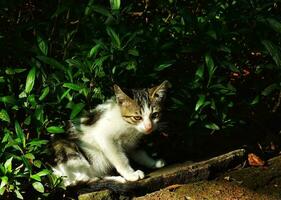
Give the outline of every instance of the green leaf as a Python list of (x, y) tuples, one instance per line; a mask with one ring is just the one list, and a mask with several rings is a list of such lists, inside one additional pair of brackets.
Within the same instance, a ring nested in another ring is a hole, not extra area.
[(261, 93), (263, 96), (267, 96), (273, 92), (275, 90), (279, 88), (277, 83), (273, 83), (275, 84), (272, 84), (266, 87)]
[(120, 8), (121, 1), (119, 0), (110, 0), (111, 9), (114, 10), (119, 10)]
[(43, 163), (39, 160), (35, 160), (33, 163), (34, 166), (38, 168), (41, 168), (42, 164)]
[(281, 23), (275, 19), (271, 18), (267, 18), (267, 20), (269, 24), (273, 30), (279, 33), (281, 33)]
[(17, 69), (11, 68), (7, 68), (5, 71), (5, 73), (9, 75), (13, 75), (17, 73), (21, 73), (25, 71), (26, 71), (26, 69), (20, 68), (15, 68)]
[(129, 51), (128, 49), (128, 54), (135, 56), (139, 56), (139, 51), (136, 49), (130, 49)]
[(8, 177), (6, 176), (2, 176), (1, 179), (1, 183), (0, 188), (2, 188), (8, 184)]
[(16, 197), (19, 199), (24, 199), (21, 193), (16, 189), (14, 192), (16, 193)]
[(50, 133), (54, 133), (55, 134), (60, 133), (64, 133), (65, 132), (63, 128), (56, 126), (51, 126), (47, 128), (47, 131)]
[(36, 68), (34, 67), (32, 67), (32, 68), (29, 72), (27, 76), (25, 88), (25, 92), (28, 93), (30, 93), (33, 88), (35, 81), (36, 72)]
[(30, 173), (31, 173), (32, 169), (31, 163), (29, 161), (25, 156), (21, 156), (21, 159), (24, 164)]
[(29, 126), (31, 123), (31, 115), (30, 115), (24, 120), (24, 124)]
[(204, 75), (204, 70), (205, 72), (204, 67), (204, 65), (200, 65), (196, 71), (195, 76), (200, 78), (201, 79), (202, 79)]
[(42, 53), (46, 56), (48, 53), (48, 45), (46, 41), (44, 40), (39, 36), (37, 36), (37, 40), (38, 46)]
[(28, 101), (34, 109), (34, 107), (35, 107), (37, 103), (35, 97), (35, 95), (33, 94), (31, 95), (29, 95), (27, 99), (28, 99)]
[(34, 189), (41, 193), (44, 193), (44, 187), (42, 183), (40, 182), (34, 182), (32, 185)]
[(165, 64), (161, 64), (155, 68), (153, 69), (156, 71), (161, 71), (173, 65), (171, 64), (173, 63), (167, 63)]
[(1, 102), (14, 105), (15, 103), (16, 105), (16, 98), (13, 96), (2, 96), (4, 97), (0, 97), (0, 102)]
[(11, 173), (12, 171), (12, 163), (13, 157), (11, 157), (7, 160), (6, 161), (4, 165), (5, 170), (7, 173)]
[(32, 175), (29, 177), (37, 181), (41, 181), (41, 177), (35, 174), (33, 175)]
[(35, 146), (42, 147), (40, 146), (44, 145), (48, 143), (48, 140), (34, 139), (32, 139), (28, 144), (31, 146)]
[(0, 196), (1, 196), (5, 193), (6, 189), (5, 187), (0, 187)]
[(93, 10), (96, 12), (108, 17), (112, 17), (109, 11), (105, 8), (104, 7), (95, 5), (94, 7), (93, 5)]
[(45, 97), (49, 94), (50, 88), (49, 90), (49, 86), (45, 87), (42, 91), (41, 95), (40, 95), (39, 99), (41, 102), (44, 98), (45, 100)]
[(258, 102), (259, 104), (260, 98), (259, 94), (258, 96), (255, 97), (250, 104), (251, 105), (256, 105)]
[(72, 89), (67, 89), (62, 95), (60, 98), (60, 101), (68, 95), (71, 90)]
[(0, 119), (9, 123), (10, 123), (10, 118), (6, 110), (2, 109), (0, 111)]
[(25, 134), (24, 134), (22, 129), (19, 123), (17, 122), (19, 121), (15, 121), (15, 128), (18, 139), (19, 137), (21, 142), (22, 143), (24, 148), (26, 147), (26, 143)]
[(44, 169), (39, 172), (35, 174), (40, 177), (45, 176), (50, 174), (50, 171), (46, 169)]
[(107, 33), (110, 37), (112, 41), (112, 42), (116, 48), (120, 48), (121, 47), (121, 43), (119, 37), (116, 33), (111, 27), (107, 27), (106, 30)]
[(64, 65), (63, 65), (53, 58), (52, 58), (45, 56), (37, 56), (37, 58), (46, 64), (50, 65), (51, 66), (60, 70), (64, 71), (65, 68)]
[(195, 111), (197, 111), (205, 102), (205, 97), (206, 99), (205, 95), (199, 95), (199, 99), (198, 99), (196, 104), (195, 107)]
[(208, 82), (209, 84), (212, 78), (216, 68), (215, 68), (213, 59), (212, 58), (210, 54), (206, 54), (205, 57), (205, 61), (207, 68), (209, 76), (209, 80)]
[(44, 113), (43, 106), (39, 105), (41, 106), (37, 106), (34, 113), (35, 118), (39, 121), (43, 123), (44, 119)]
[(277, 65), (277, 66), (281, 67), (281, 55), (279, 50), (277, 46), (270, 41), (266, 40), (262, 40), (262, 43), (270, 54)]
[(83, 64), (80, 60), (72, 58), (71, 59), (67, 59), (66, 61), (69, 65), (69, 66), (73, 67), (72, 66), (79, 68), (84, 68), (84, 65)]
[(84, 88), (82, 86), (72, 83), (64, 83), (63, 86), (64, 87), (77, 91), (80, 91)]
[(23, 156), (27, 158), (27, 159), (34, 160), (35, 158), (35, 157), (32, 153), (28, 153)]
[(72, 108), (72, 111), (70, 117), (70, 119), (74, 119), (81, 111), (85, 106), (85, 104), (83, 103), (77, 103), (79, 104), (75, 104)]
[(101, 47), (101, 44), (97, 44), (93, 47), (92, 47), (88, 55), (88, 57), (96, 56), (98, 51)]
[(217, 124), (213, 123), (207, 123), (209, 124), (205, 124), (205, 127), (209, 129), (216, 130), (220, 130), (220, 128)]

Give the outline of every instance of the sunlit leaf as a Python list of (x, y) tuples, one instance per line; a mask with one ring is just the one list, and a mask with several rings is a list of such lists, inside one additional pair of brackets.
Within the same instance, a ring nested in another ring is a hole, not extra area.
[(43, 163), (39, 160), (35, 160), (33, 163), (34, 166), (38, 168), (41, 168), (42, 164)]
[(42, 183), (40, 182), (34, 182), (32, 185), (34, 189), (41, 193), (44, 193), (44, 187)]
[(1, 109), (0, 112), (0, 119), (9, 123), (10, 123), (10, 118), (6, 110), (5, 109)]
[(12, 171), (12, 163), (13, 157), (11, 157), (7, 160), (6, 161), (4, 165), (6, 172), (11, 173)]
[(41, 181), (41, 177), (35, 174), (33, 175), (32, 175), (29, 177), (37, 181)]
[(64, 83), (63, 86), (64, 87), (77, 91), (80, 91), (84, 88), (82, 86), (72, 83)]
[(60, 133), (64, 133), (65, 132), (63, 128), (56, 126), (51, 126), (47, 128), (47, 131), (50, 133), (54, 133), (55, 134)]
[(0, 188), (2, 188), (6, 185), (8, 184), (8, 177), (6, 176), (2, 176), (1, 179), (1, 183)]
[(119, 10), (121, 2), (121, 0), (110, 0), (111, 9), (114, 10)]
[(35, 158), (35, 157), (32, 153), (28, 153), (24, 155), (27, 159), (34, 160)]
[(37, 68), (33, 67), (32, 68), (29, 72), (27, 76), (25, 88), (25, 92), (28, 93), (30, 93), (33, 88), (35, 81), (36, 73), (36, 69)]
[(41, 176), (39, 177), (45, 176), (50, 174), (50, 171), (46, 169), (44, 169), (39, 172), (35, 174), (39, 176)]
[(16, 197), (19, 199), (24, 199), (21, 193), (19, 193), (21, 192), (16, 189), (14, 192), (16, 193)]
[(97, 44), (93, 47), (92, 47), (88, 55), (88, 57), (96, 56), (98, 52), (101, 47), (101, 44)]
[(199, 99), (198, 99), (196, 104), (195, 107), (195, 111), (197, 111), (205, 102), (205, 97), (206, 99), (205, 95), (199, 95)]

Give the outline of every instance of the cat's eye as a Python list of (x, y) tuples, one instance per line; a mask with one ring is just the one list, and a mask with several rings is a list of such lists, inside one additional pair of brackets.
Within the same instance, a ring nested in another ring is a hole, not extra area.
[(137, 121), (142, 120), (142, 117), (140, 116), (133, 116), (133, 119)]
[(154, 119), (158, 118), (160, 115), (160, 113), (159, 112), (155, 112), (151, 114), (151, 118)]

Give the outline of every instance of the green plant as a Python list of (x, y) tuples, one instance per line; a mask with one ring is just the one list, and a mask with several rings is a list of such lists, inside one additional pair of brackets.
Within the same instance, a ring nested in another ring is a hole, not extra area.
[[(21, 1), (0, 1), (1, 28), (0, 33), (0, 93), (1, 175), (0, 194), (5, 198), (38, 196), (45, 197), (60, 187), (60, 179), (52, 175), (46, 158), (47, 152), (46, 147), (51, 134), (62, 134), (65, 129), (64, 121), (77, 118), (85, 110), (89, 110), (112, 94), (110, 89), (114, 82), (126, 87), (141, 87), (156, 84), (167, 78), (173, 85), (170, 98), (169, 111), (176, 113), (178, 124), (194, 133), (203, 130), (209, 134), (226, 128), (233, 129), (245, 122), (256, 120), (258, 125), (268, 122), (279, 123), (281, 77), (280, 68), (281, 64), (280, 43), (281, 26), (279, 12), (280, 2), (248, 1), (218, 1), (204, 2), (196, 0), (192, 1), (161, 0), (136, 2), (112, 1), (88, 1), (82, 2), (62, 0), (51, 4), (46, 1), (23, 0)], [(260, 116), (269, 116), (267, 120)]]

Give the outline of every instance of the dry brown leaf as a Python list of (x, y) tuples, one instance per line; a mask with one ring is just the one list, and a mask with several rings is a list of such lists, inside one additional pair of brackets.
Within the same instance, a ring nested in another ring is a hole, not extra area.
[(261, 158), (256, 155), (252, 153), (249, 153), (248, 156), (248, 162), (250, 166), (264, 166), (265, 164), (265, 163)]

